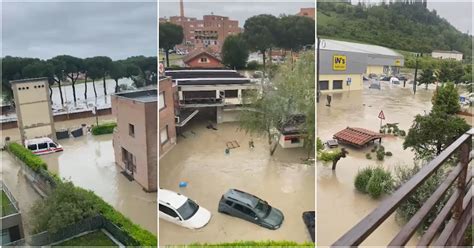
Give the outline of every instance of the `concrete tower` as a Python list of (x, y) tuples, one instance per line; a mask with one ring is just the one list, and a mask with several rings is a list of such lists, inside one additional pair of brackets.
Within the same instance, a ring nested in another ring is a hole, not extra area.
[(180, 0), (180, 17), (184, 17), (184, 4), (183, 0)]

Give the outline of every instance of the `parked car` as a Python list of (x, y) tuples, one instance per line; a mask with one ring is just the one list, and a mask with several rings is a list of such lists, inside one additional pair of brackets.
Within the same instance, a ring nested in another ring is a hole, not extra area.
[(24, 145), (27, 148), (35, 154), (40, 155), (63, 151), (63, 149), (61, 145), (55, 142), (50, 138), (46, 137), (42, 137), (44, 138), (37, 138), (33, 139), (25, 140)]
[(235, 189), (230, 189), (221, 197), (218, 208), (219, 213), (223, 213), (249, 221), (269, 229), (275, 230), (281, 227), (284, 219), (283, 213), (279, 210), (273, 207), (266, 202), (251, 194)]
[(203, 227), (208, 224), (211, 218), (211, 213), (206, 209), (200, 206), (195, 202), (189, 198), (185, 196), (170, 190), (163, 189), (159, 189), (159, 217), (165, 220), (190, 229), (198, 229)]

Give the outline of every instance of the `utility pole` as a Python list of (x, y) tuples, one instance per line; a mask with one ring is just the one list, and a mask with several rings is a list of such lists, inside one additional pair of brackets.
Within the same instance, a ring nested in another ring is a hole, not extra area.
[(417, 80), (418, 64), (418, 58), (420, 54), (417, 53), (416, 56), (415, 71), (413, 86), (414, 95), (415, 93), (416, 95), (416, 88)]
[(317, 46), (316, 63), (316, 78), (317, 96), (317, 103), (319, 103), (320, 93), (321, 95), (319, 81), (320, 61), (320, 39), (321, 38), (317, 37)]

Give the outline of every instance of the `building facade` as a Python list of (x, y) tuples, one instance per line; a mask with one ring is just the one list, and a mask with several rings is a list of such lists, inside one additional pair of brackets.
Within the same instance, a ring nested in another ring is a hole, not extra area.
[(404, 62), (403, 56), (388, 48), (378, 46), (363, 44), (325, 39), (321, 41), (320, 54), (320, 60), (319, 81), (318, 88), (322, 93), (327, 92), (332, 92), (356, 90), (363, 90), (363, 76), (372, 74), (381, 75), (394, 75), (399, 73), (399, 69), (403, 66)]
[(35, 78), (33, 79), (27, 79), (12, 81), (10, 81), (15, 101), (16, 111), (22, 144), (24, 144), (24, 140), (43, 137), (48, 137), (56, 141), (56, 136), (50, 97), (49, 95), (48, 78)]
[(173, 16), (168, 19), (161, 18), (160, 22), (168, 21), (172, 23), (183, 27), (184, 37), (183, 44), (176, 46), (180, 49), (190, 52), (196, 49), (201, 49), (206, 48), (216, 53), (220, 53), (224, 41), (228, 36), (237, 34), (242, 31), (237, 20), (232, 20), (228, 17), (211, 14), (212, 15), (204, 15), (202, 20), (196, 18), (181, 16)]
[(184, 64), (188, 67), (195, 68), (222, 68), (224, 67), (219, 58), (211, 53), (206, 51), (200, 50), (195, 50), (195, 51), (189, 54), (185, 57), (183, 59)]
[(117, 126), (113, 135), (113, 144), (116, 164), (123, 169), (123, 174), (131, 180), (135, 180), (146, 192), (152, 192), (157, 190), (157, 122), (157, 104), (158, 98), (156, 89), (148, 90), (119, 93), (111, 96), (112, 110), (112, 114), (117, 118)]
[(175, 88), (170, 77), (160, 77), (159, 84), (159, 125), (159, 150), (160, 158), (164, 156), (176, 143), (176, 126), (175, 103), (176, 86)]
[(457, 61), (462, 61), (463, 57), (463, 54), (460, 52), (454, 50), (452, 51), (448, 51), (436, 50), (432, 52), (432, 56), (433, 58), (446, 59), (453, 59)]
[(296, 14), (299, 16), (303, 16), (308, 17), (314, 20), (315, 20), (315, 8), (302, 8), (299, 10), (301, 11)]

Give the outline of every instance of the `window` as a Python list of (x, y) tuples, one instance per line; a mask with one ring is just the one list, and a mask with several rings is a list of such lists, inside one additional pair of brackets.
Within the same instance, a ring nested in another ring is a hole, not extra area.
[(333, 80), (333, 89), (343, 89), (343, 81), (341, 80)]
[(131, 153), (129, 151), (122, 147), (122, 161), (125, 165), (125, 168), (127, 172), (133, 175), (134, 172), (136, 172), (136, 157)]
[(175, 211), (168, 207), (161, 204), (159, 204), (159, 211), (169, 216), (174, 217), (174, 218), (179, 217)]
[(57, 146), (53, 143), (49, 143), (49, 147), (52, 148), (56, 148)]
[(320, 90), (328, 90), (329, 88), (329, 81), (325, 80), (327, 81), (319, 81), (319, 86)]
[(237, 204), (234, 204), (233, 208), (243, 213), (244, 213), (244, 206), (241, 205), (236, 203)]
[(207, 57), (201, 57), (200, 59), (200, 63), (208, 63), (208, 61)]
[(161, 129), (160, 132), (160, 138), (161, 144), (166, 144), (164, 143), (168, 142), (168, 125), (166, 125), (165, 128)]
[(134, 126), (133, 124), (129, 124), (129, 135), (133, 137), (135, 137), (135, 133)]
[(227, 206), (232, 206), (232, 203), (234, 202), (227, 200), (226, 199), (225, 204), (229, 205)]
[(163, 90), (161, 93), (160, 91), (159, 100), (159, 109), (160, 111), (166, 107), (165, 100), (165, 95)]
[(33, 151), (36, 150), (37, 150), (37, 145), (35, 144), (31, 144), (33, 145), (28, 145), (28, 149)]
[(300, 138), (296, 137), (292, 137), (294, 138), (291, 138), (291, 144), (296, 144), (300, 143)]
[(225, 97), (228, 98), (237, 98), (238, 96), (238, 90), (225, 90)]
[(48, 148), (48, 144), (46, 143), (41, 143), (39, 144), (38, 145), (38, 149), (47, 149)]

